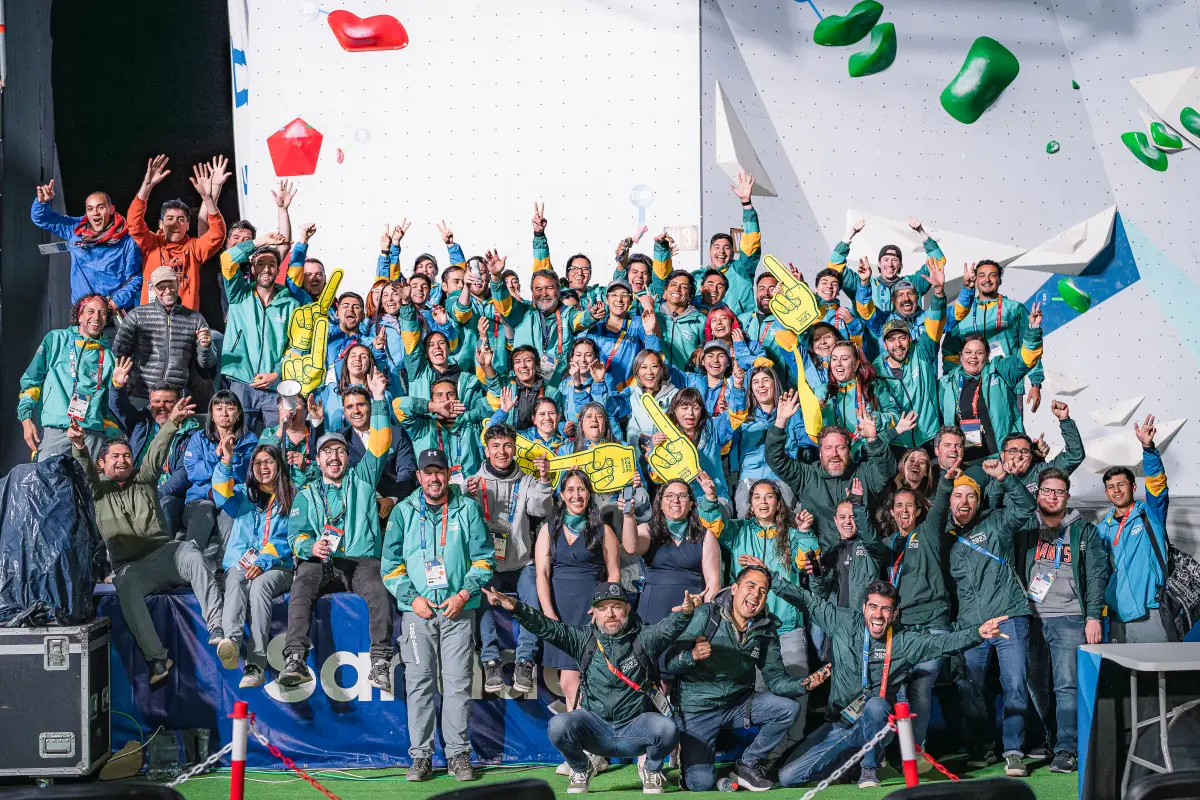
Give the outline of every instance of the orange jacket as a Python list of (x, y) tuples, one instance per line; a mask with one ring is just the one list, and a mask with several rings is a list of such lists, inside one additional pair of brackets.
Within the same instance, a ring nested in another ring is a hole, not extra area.
[(151, 275), (159, 266), (170, 266), (178, 276), (180, 303), (194, 310), (199, 309), (199, 267), (222, 249), (226, 234), (226, 227), (223, 217), (219, 212), (208, 217), (209, 229), (202, 237), (187, 237), (180, 243), (167, 243), (162, 235), (149, 229), (145, 221), (146, 202), (135, 196), (126, 215), (128, 232), (140, 247), (143, 257), (143, 284), (141, 302), (148, 303)]

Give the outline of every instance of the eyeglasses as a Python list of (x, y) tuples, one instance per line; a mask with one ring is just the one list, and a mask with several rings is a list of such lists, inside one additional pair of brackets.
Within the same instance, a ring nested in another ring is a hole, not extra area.
[(1059, 498), (1069, 496), (1069, 491), (1064, 489), (1055, 489), (1047, 487), (1041, 487), (1038, 491), (1040, 495)]
[(1003, 452), (1009, 455), (1030, 455), (1033, 451), (1029, 449), (1006, 448)]
[(253, 462), (253, 466), (260, 467), (271, 466), (275, 464), (275, 460), (272, 458), (266, 458), (264, 459), (257, 459)]
[(686, 493), (665, 493), (661, 495), (663, 500), (673, 502), (684, 502), (690, 499), (690, 495)]

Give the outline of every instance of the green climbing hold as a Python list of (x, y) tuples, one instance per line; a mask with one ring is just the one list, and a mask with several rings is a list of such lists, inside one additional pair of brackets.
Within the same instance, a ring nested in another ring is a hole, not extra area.
[(1146, 134), (1139, 132), (1127, 132), (1121, 135), (1121, 140), (1126, 146), (1141, 162), (1155, 170), (1161, 172), (1166, 170), (1168, 166), (1167, 155), (1151, 144)]
[(1019, 71), (1019, 62), (1013, 54), (999, 42), (989, 37), (979, 37), (972, 45), (959, 72), (940, 94), (941, 105), (952, 117), (965, 124), (974, 123), (1015, 78)]
[(1063, 279), (1058, 282), (1058, 293), (1071, 309), (1081, 314), (1089, 310), (1092, 300), (1091, 296), (1085, 291), (1077, 286), (1073, 279)]
[(1200, 113), (1193, 107), (1187, 106), (1182, 109), (1180, 113), (1180, 121), (1183, 128), (1193, 135), (1200, 136)]
[(870, 41), (866, 49), (850, 56), (848, 66), (850, 76), (856, 78), (871, 75), (887, 69), (895, 59), (897, 51), (897, 42), (894, 24), (889, 22), (876, 25), (871, 31)]
[(1072, 79), (1071, 85), (1072, 83), (1072, 88), (1075, 90), (1079, 90), (1080, 86), (1077, 81), (1073, 80)]
[(884, 7), (875, 0), (861, 0), (845, 16), (831, 15), (827, 16), (818, 23), (814, 31), (813, 41), (823, 46), (844, 46), (856, 43), (869, 33), (881, 17)]
[(1060, 151), (1060, 146), (1059, 141), (1052, 140), (1047, 143), (1046, 148), (1046, 152), (1049, 154), (1054, 154)]
[(1150, 137), (1154, 145), (1160, 148), (1173, 149), (1181, 149), (1184, 145), (1182, 138), (1169, 129), (1161, 122), (1155, 121), (1150, 124)]

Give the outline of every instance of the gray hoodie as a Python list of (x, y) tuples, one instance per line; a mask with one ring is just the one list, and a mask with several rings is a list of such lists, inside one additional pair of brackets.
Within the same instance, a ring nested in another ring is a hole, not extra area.
[[(482, 483), (483, 499), (479, 493), (472, 495), (485, 511), (485, 524), (493, 537), (507, 535), (504, 558), (496, 558), (494, 567), (496, 572), (513, 572), (534, 562), (534, 540), (530, 517), (546, 517), (551, 512), (553, 488), (534, 477), (526, 475), (515, 465), (511, 474), (501, 478), (486, 460), (476, 476)], [(515, 486), (518, 482), (515, 512), (511, 507)]]

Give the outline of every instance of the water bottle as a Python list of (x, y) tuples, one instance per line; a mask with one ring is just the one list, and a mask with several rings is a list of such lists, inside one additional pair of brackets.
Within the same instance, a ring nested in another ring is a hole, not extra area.
[(727, 777), (719, 780), (717, 786), (718, 791), (723, 792), (732, 792), (737, 791), (739, 787), (735, 779), (731, 777)]

